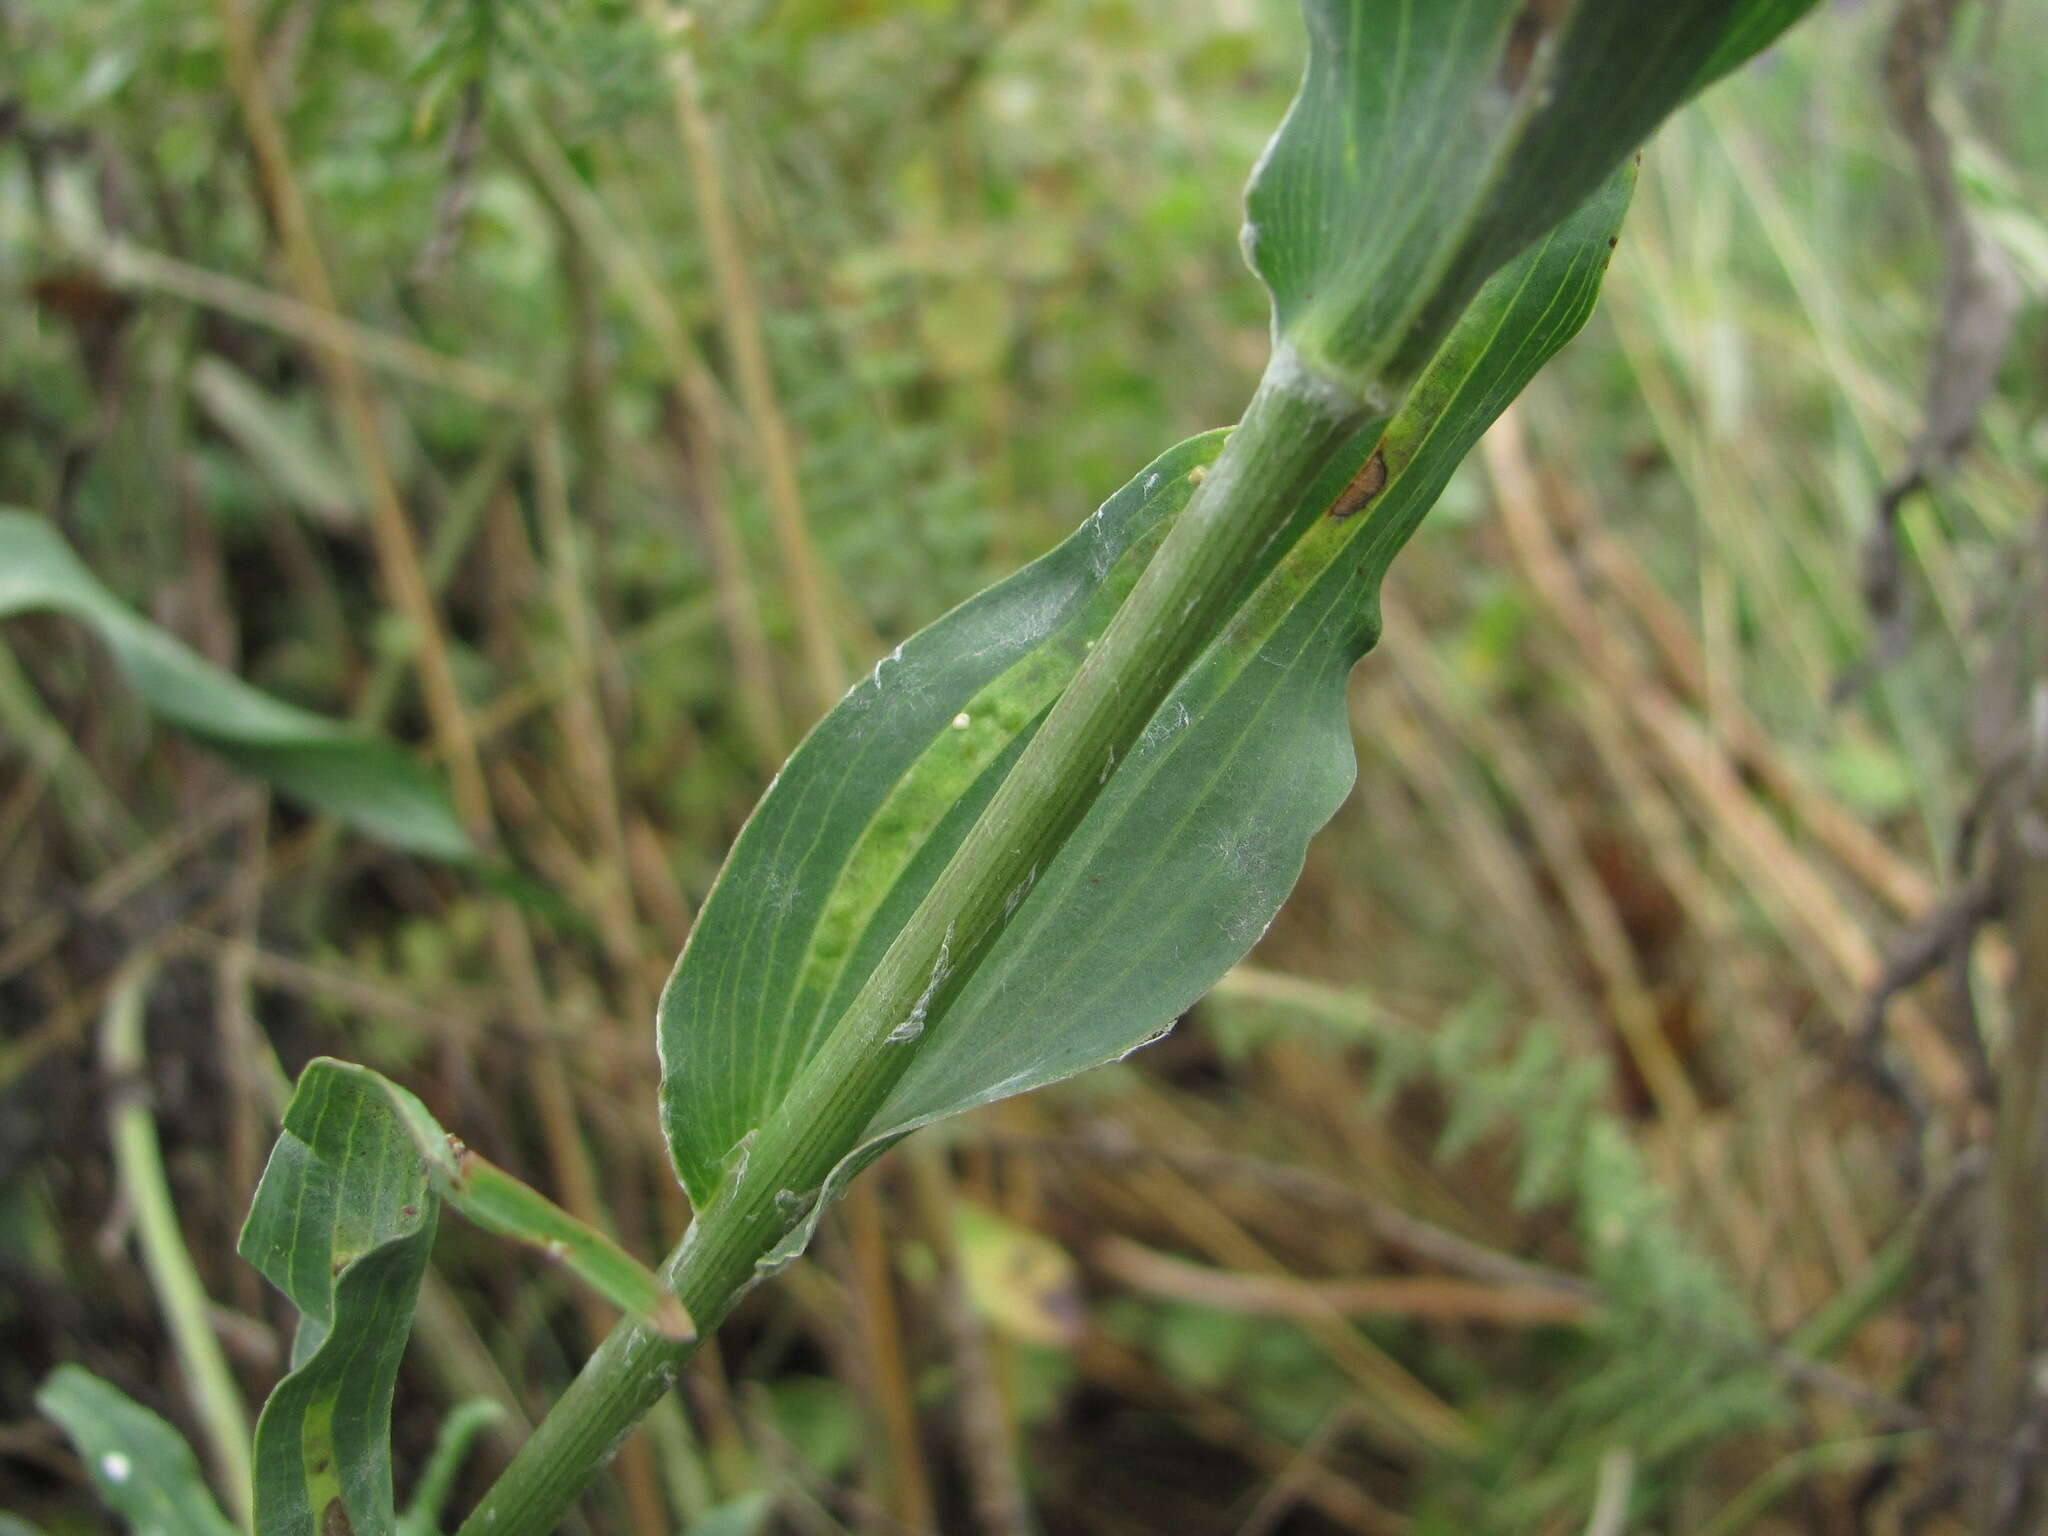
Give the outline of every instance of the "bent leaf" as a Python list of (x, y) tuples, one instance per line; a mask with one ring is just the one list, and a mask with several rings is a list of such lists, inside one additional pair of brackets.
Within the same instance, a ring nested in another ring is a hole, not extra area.
[(190, 1445), (169, 1423), (107, 1382), (80, 1367), (65, 1364), (52, 1373), (36, 1396), (37, 1408), (65, 1429), (105, 1502), (136, 1532), (167, 1536), (234, 1536), (235, 1527), (221, 1512), (204, 1481)]
[(676, 1339), (690, 1337), (689, 1318), (653, 1274), (613, 1242), (449, 1137), (415, 1096), (369, 1069), (320, 1057), (302, 1073), (240, 1239), (240, 1253), (293, 1301), (303, 1315), (290, 1372), (267, 1400), (256, 1434), (256, 1513), (263, 1536), (328, 1536), (335, 1504), (354, 1536), (384, 1536), (395, 1529), (388, 1435), (392, 1391), (442, 1199), (487, 1230), (539, 1248), (649, 1327)]
[(390, 1536), (395, 1522), (390, 1455), (390, 1413), (393, 1390), (439, 1213), (424, 1161), (373, 1073), (326, 1070), (331, 1064), (316, 1061), (299, 1080), (240, 1238), (239, 1250), (302, 1314), (287, 1373), (268, 1398), (256, 1429), (254, 1499), (257, 1528), (266, 1536)]
[(130, 684), (157, 715), (243, 771), (314, 809), (333, 814), (386, 843), (440, 859), (465, 860), (473, 851), (438, 779), (389, 743), (267, 695), (216, 667), (126, 607), (91, 573), (47, 520), (23, 512), (0, 510), (0, 619), (27, 611), (57, 611), (88, 624), (108, 647)]
[(1815, 2), (1807, 0), (1303, 0), (1310, 45), (1302, 85), (1247, 189), (1243, 250), (1272, 295), (1275, 338), (1319, 378), (1347, 386), (1366, 399), (1396, 401), (1476, 290), (1497, 268), (1590, 195), (1674, 107), (1770, 42)]
[(678, 1299), (661, 1285), (655, 1274), (609, 1237), (582, 1222), (444, 1131), (419, 1098), (371, 1069), (322, 1057), (308, 1066), (307, 1073), (350, 1075), (383, 1094), (389, 1111), (423, 1158), (434, 1191), (467, 1219), (486, 1230), (537, 1249), (561, 1263), (608, 1300), (658, 1332), (675, 1339), (691, 1338), (694, 1330)]
[[(1627, 173), (1485, 287), (1385, 433), (1361, 433), (1225, 627), (1167, 697), (1127, 760), (1102, 763), (1105, 788), (1057, 857), (1019, 884), (1002, 934), (941, 1019), (913, 1011), (895, 1037), (918, 1052), (834, 1182), (908, 1129), (1114, 1060), (1165, 1031), (1263, 932), (1299, 873), (1308, 840), (1342, 802), (1356, 771), (1342, 697), (1349, 668), (1377, 637), (1377, 588), (1386, 567), (1479, 434), (1589, 314), (1627, 198)], [(737, 841), (661, 1000), (664, 1128), (683, 1184), (701, 1208), (710, 1198), (952, 854), (1129, 590), (1227, 434), (1184, 442), (1154, 462), (1057, 549), (910, 639), (848, 694), (799, 747)], [(775, 1259), (801, 1250), (825, 1192), (792, 1192), (792, 1237)]]

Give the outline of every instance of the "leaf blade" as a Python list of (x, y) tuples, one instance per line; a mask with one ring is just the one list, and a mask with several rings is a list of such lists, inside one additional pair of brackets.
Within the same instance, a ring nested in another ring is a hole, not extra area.
[[(938, 1038), (915, 1059), (872, 1132), (894, 1135), (999, 1096), (1030, 1090), (1124, 1055), (1162, 1032), (1257, 941), (1298, 877), (1309, 841), (1348, 795), (1356, 771), (1343, 691), (1351, 667), (1378, 637), (1377, 592), (1383, 574), (1480, 432), (1588, 315), (1627, 199), (1627, 177), (1509, 271), (1471, 312), (1375, 447), (1385, 463), (1385, 487), (1350, 521), (1319, 517), (1241, 607), (1232, 625), (1170, 693), (1145, 735), (961, 995)], [(1115, 1032), (1073, 1024), (1098, 1010), (1123, 1020)], [(969, 1091), (976, 1079), (1001, 1091)]]
[(486, 1230), (540, 1249), (641, 1323), (672, 1340), (691, 1338), (691, 1324), (678, 1299), (625, 1250), (449, 1136), (418, 1098), (372, 1069), (318, 1057), (303, 1070), (241, 1236), (240, 1252), (300, 1309), (302, 1320), (290, 1370), (268, 1399), (257, 1425), (255, 1493), (258, 1529), (266, 1536), (328, 1536), (335, 1508), (354, 1536), (384, 1536), (403, 1527), (394, 1507), (390, 1453), (391, 1394), (443, 1200)]
[(385, 1098), (386, 1107), (421, 1156), (435, 1194), (480, 1228), (536, 1249), (560, 1263), (607, 1300), (665, 1337), (679, 1340), (693, 1337), (693, 1328), (678, 1299), (661, 1284), (657, 1276), (610, 1237), (571, 1215), (539, 1192), (446, 1133), (418, 1097), (371, 1069), (325, 1059), (315, 1064), (325, 1071), (351, 1074)]
[[(1473, 439), (1588, 314), (1627, 195), (1626, 174), (1489, 288), (1386, 434), (1362, 434), (1218, 639), (1167, 697), (1128, 763), (1104, 763), (1105, 789), (1060, 854), (1013, 895), (1014, 916), (903, 1075), (834, 1184), (908, 1129), (1112, 1060), (1160, 1033), (1254, 942), (1296, 878), (1309, 838), (1347, 793), (1354, 769), (1341, 703), (1343, 677), (1375, 636), (1378, 579)], [(737, 841), (662, 998), (663, 1123), (682, 1181), (700, 1207), (713, 1199), (759, 1125), (942, 868), (1223, 442), (1213, 433), (1163, 454), (1056, 550), (913, 637), (857, 686), (797, 750)], [(1180, 845), (1197, 856), (1160, 863), (1150, 888), (1171, 892), (1170, 922), (1133, 909), (1128, 863)], [(1321, 515), (1379, 445), (1386, 483), (1363, 510), (1341, 520)], [(792, 1191), (795, 1250), (824, 1202), (815, 1191)], [(915, 1011), (897, 1031), (907, 1044), (925, 1025)]]
[(254, 1493), (257, 1527), (266, 1536), (324, 1536), (329, 1529), (348, 1529), (356, 1536), (387, 1536), (395, 1527), (390, 1450), (390, 1410), (397, 1373), (439, 1213), (424, 1162), (370, 1074), (329, 1070), (334, 1064), (316, 1061), (302, 1074), (242, 1232), (238, 1250), (299, 1308), (301, 1322), (288, 1374), (273, 1389), (256, 1424)]
[(1311, 45), (1300, 90), (1255, 170), (1246, 196), (1245, 254), (1272, 295), (1276, 344), (1299, 357), (1310, 374), (1392, 403), (1427, 361), (1478, 288), (1504, 262), (1586, 199), (1676, 105), (1767, 44), (1811, 6), (1812, 0), (1427, 0), (1302, 0)]
[(52, 1373), (36, 1395), (37, 1409), (61, 1425), (82, 1458), (103, 1500), (137, 1531), (172, 1536), (233, 1536), (236, 1527), (223, 1515), (207, 1487), (190, 1446), (170, 1424), (104, 1380), (79, 1367), (65, 1364)]
[(114, 655), (117, 665), (148, 706), (170, 726), (202, 743), (238, 768), (313, 808), (332, 813), (386, 843), (442, 860), (463, 861), (475, 852), (438, 779), (393, 745), (325, 717), (275, 699), (216, 667), (121, 603), (79, 559), (50, 523), (31, 514), (0, 508), (0, 619), (30, 611), (56, 611), (87, 624)]
[[(1104, 505), (1081, 531), (1024, 571), (977, 596), (882, 660), (805, 738), (737, 839), (663, 996), (659, 1037), (664, 1063), (664, 1128), (693, 1200), (706, 1201), (738, 1145), (775, 1101), (830, 1020), (830, 1008), (878, 954), (994, 786), (989, 774), (1015, 759), (1043, 707), (1016, 713), (990, 696), (1029, 697), (1068, 678), (1162, 531), (1161, 514), (1186, 503), (1189, 472), (1213, 457), (1222, 434), (1211, 434), (1170, 449)], [(869, 867), (840, 878), (867, 829), (890, 818), (919, 836), (925, 859), (885, 877)], [(966, 712), (970, 721), (957, 746), (983, 759), (991, 733), (1003, 736), (967, 791), (960, 794), (951, 765), (930, 760), (935, 744), (953, 744), (953, 721)], [(847, 963), (813, 950), (813, 932), (823, 922)], [(685, 1061), (682, 1019), (715, 1021), (715, 1031), (698, 1031)], [(800, 994), (819, 987), (830, 965), (829, 996)], [(981, 734), (973, 734), (976, 701), (983, 702)], [(1024, 675), (1037, 660), (1049, 676)]]

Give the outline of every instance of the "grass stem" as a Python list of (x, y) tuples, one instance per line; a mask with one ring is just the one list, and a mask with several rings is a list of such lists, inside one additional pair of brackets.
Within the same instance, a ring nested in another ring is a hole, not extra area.
[(132, 1214), (135, 1235), (205, 1435), (216, 1476), (242, 1529), (253, 1529), (251, 1429), (241, 1396), (209, 1318), (211, 1303), (183, 1239), (164, 1166), (156, 1125), (146, 1095), (145, 1008), (149, 986), (156, 972), (156, 957), (146, 952), (128, 964), (117, 979), (102, 1019), (101, 1063), (116, 1087), (109, 1125), (120, 1186)]
[[(1375, 424), (1372, 410), (1303, 373), (1299, 361), (1284, 357), (1264, 378), (1241, 423), (1130, 595), (1005, 782), (801, 1076), (663, 1268), (703, 1335), (712, 1332), (761, 1273), (763, 1260), (793, 1233), (792, 1205), (827, 1200), (853, 1171), (868, 1126), (916, 1051), (889, 1038), (915, 1008), (937, 1027), (959, 986), (1001, 930), (1009, 895), (1056, 854), (1097, 796), (1108, 756), (1126, 752), (1169, 690), (1212, 637), (1265, 550), (1288, 528), (1331, 461)], [(627, 1323), (612, 1333), (462, 1528), (462, 1536), (542, 1536), (601, 1467), (611, 1450), (658, 1398), (696, 1347)]]

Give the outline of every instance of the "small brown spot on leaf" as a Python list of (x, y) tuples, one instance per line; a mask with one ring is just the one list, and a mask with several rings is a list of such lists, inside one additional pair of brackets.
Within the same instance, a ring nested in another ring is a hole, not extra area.
[(354, 1529), (342, 1501), (338, 1497), (329, 1500), (323, 1511), (321, 1525), (322, 1536), (355, 1536)]
[(1345, 520), (1368, 505), (1385, 487), (1389, 475), (1382, 449), (1377, 448), (1330, 507), (1328, 516), (1337, 521)]

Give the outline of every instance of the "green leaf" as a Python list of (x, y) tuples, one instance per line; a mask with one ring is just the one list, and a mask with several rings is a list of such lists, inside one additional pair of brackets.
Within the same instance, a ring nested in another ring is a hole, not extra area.
[(1248, 187), (1243, 249), (1273, 297), (1276, 342), (1317, 378), (1392, 403), (1488, 275), (1591, 194), (1675, 106), (1768, 43), (1814, 3), (1807, 0), (1303, 0), (1310, 42), (1304, 83)]
[(122, 604), (85, 566), (48, 521), (24, 512), (0, 510), (0, 619), (27, 611), (57, 611), (89, 624), (109, 648), (131, 685), (164, 721), (216, 752), (239, 770), (320, 811), (330, 812), (389, 844), (441, 859), (466, 860), (473, 850), (437, 778), (389, 743), (278, 700), (223, 672)]
[(240, 1250), (302, 1313), (289, 1371), (267, 1400), (256, 1430), (254, 1504), (262, 1536), (326, 1536), (344, 1528), (356, 1536), (389, 1536), (395, 1524), (389, 1442), (392, 1393), (439, 1213), (424, 1160), (374, 1074), (330, 1069), (338, 1064), (315, 1061), (299, 1081), (240, 1239)]
[(37, 1407), (64, 1428), (87, 1467), (104, 1501), (137, 1532), (160, 1536), (234, 1536), (235, 1528), (223, 1515), (206, 1486), (189, 1445), (172, 1426), (104, 1380), (76, 1366), (65, 1365), (54, 1371), (37, 1394)]
[(309, 1065), (307, 1073), (350, 1075), (384, 1094), (389, 1112), (423, 1157), (434, 1192), (477, 1226), (539, 1250), (562, 1264), (619, 1308), (670, 1339), (690, 1338), (694, 1331), (677, 1298), (660, 1284), (654, 1273), (611, 1239), (570, 1215), (536, 1191), (447, 1134), (416, 1096), (367, 1068), (323, 1058)]
[[(639, 1321), (670, 1338), (688, 1338), (690, 1323), (674, 1296), (624, 1250), (448, 1136), (416, 1097), (369, 1069), (320, 1057), (302, 1073), (240, 1239), (240, 1252), (297, 1305), (303, 1316), (290, 1372), (272, 1393), (257, 1426), (255, 1491), (258, 1527), (264, 1536), (329, 1536), (329, 1507), (338, 1503), (354, 1536), (385, 1536), (396, 1529), (389, 1450), (391, 1393), (443, 1198), (480, 1226), (545, 1251)], [(455, 1457), (484, 1420), (473, 1413), (453, 1421), (455, 1437), (443, 1462)]]
[[(1018, 885), (1004, 931), (939, 1020), (912, 1009), (894, 1036), (917, 1053), (835, 1182), (910, 1128), (1104, 1064), (1160, 1034), (1259, 938), (1298, 874), (1308, 840), (1347, 794), (1356, 770), (1344, 705), (1345, 677), (1378, 633), (1377, 588), (1386, 567), (1479, 434), (1589, 314), (1632, 179), (1626, 174), (1488, 285), (1382, 437), (1372, 428), (1353, 442), (1216, 638), (1165, 699), (1127, 760), (1103, 762), (1104, 790), (1056, 858)], [(1004, 778), (1182, 508), (1227, 434), (1213, 432), (1163, 454), (1052, 553), (948, 615), (885, 658), (807, 737), (741, 834), (664, 993), (659, 1014), (664, 1129), (691, 1198), (706, 1205)], [(793, 1235), (774, 1261), (801, 1249), (821, 1192), (795, 1191), (788, 1203)], [(1340, 492), (1384, 480), (1376, 494), (1340, 519)]]

